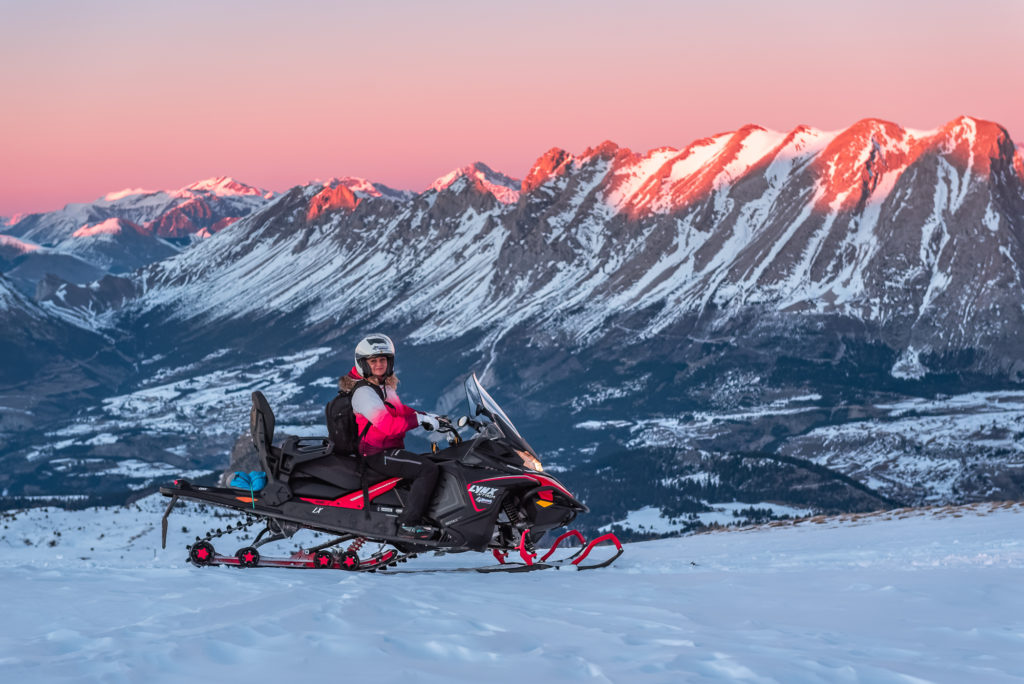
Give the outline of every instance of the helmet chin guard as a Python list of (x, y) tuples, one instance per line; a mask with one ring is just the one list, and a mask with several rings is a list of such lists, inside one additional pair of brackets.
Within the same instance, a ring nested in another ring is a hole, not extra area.
[(385, 356), (388, 361), (385, 378), (392, 376), (394, 371), (395, 347), (393, 341), (385, 334), (371, 334), (361, 340), (357, 345), (355, 351), (355, 365), (362, 377), (371, 378), (371, 371), (367, 360), (372, 357)]

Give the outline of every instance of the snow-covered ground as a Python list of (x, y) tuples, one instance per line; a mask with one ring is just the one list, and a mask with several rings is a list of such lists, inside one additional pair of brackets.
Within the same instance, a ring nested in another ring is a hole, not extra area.
[[(978, 499), (1018, 498), (1017, 475), (1024, 467), (1024, 393), (1017, 391), (984, 391), (929, 399), (917, 398), (858, 406), (858, 415), (843, 422), (800, 430), (780, 441), (776, 454), (810, 461), (851, 478), (894, 500), (923, 505), (958, 503)], [(698, 411), (682, 415), (631, 420), (581, 421), (573, 426), (584, 431), (628, 430), (628, 448), (670, 448), (704, 453), (706, 445), (729, 440), (737, 425), (772, 424), (789, 416), (841, 409), (822, 405), (820, 395), (810, 394), (764, 402), (759, 405), (732, 411)], [(738, 384), (744, 387), (760, 381), (757, 377)], [(701, 473), (688, 473), (683, 479), (705, 476)]]
[(811, 516), (814, 511), (766, 502), (753, 504), (747, 503), (729, 502), (727, 503), (708, 503), (711, 511), (691, 514), (677, 518), (666, 518), (661, 510), (654, 506), (647, 506), (628, 513), (625, 519), (603, 526), (602, 531), (613, 531), (616, 527), (634, 532), (660, 534), (679, 534), (685, 532), (687, 523), (699, 522), (706, 526), (746, 526), (745, 522), (749, 519), (751, 509), (774, 518), (801, 518)]
[[(4, 618), (0, 623), (0, 671), (3, 681), (181, 682), (185, 680), (275, 682), (316, 679), (388, 682), (509, 682), (532, 681), (641, 682), (1004, 682), (1024, 680), (1024, 504), (982, 505), (824, 519), (632, 544), (613, 567), (594, 571), (551, 570), (525, 574), (430, 573), (348, 574), (341, 571), (194, 568), (184, 563), (184, 546), (198, 533), (226, 523), (190, 510), (175, 510), (166, 551), (159, 548), (159, 518), (165, 500), (153, 496), (127, 508), (70, 512), (46, 508), (2, 516), (0, 535), (0, 584), (4, 589)], [(483, 554), (421, 557), (399, 568), (435, 570), (489, 563)]]
[(1024, 468), (1024, 393), (1007, 391), (970, 393), (937, 399), (910, 399), (876, 407), (888, 413), (884, 418), (820, 427), (793, 438), (780, 449), (780, 453), (802, 457), (858, 480), (876, 490), (889, 493), (903, 489), (915, 489), (922, 504), (956, 501), (959, 492), (965, 489), (974, 495), (995, 498), (1001, 495), (993, 482), (991, 490), (965, 485), (982, 473), (1005, 473)]
[[(140, 426), (155, 432), (171, 432), (181, 429), (181, 423), (227, 423), (235, 430), (247, 426), (252, 390), (272, 391), (279, 413), (286, 402), (305, 388), (298, 379), (330, 349), (316, 348), (288, 356), (270, 358), (259, 364), (247, 364), (200, 375), (193, 375), (194, 365), (164, 371), (154, 376), (146, 387), (129, 394), (104, 399), (104, 425), (114, 432)], [(54, 436), (79, 429), (80, 424), (73, 424), (61, 432), (49, 433)], [(225, 350), (208, 356), (204, 361), (227, 354)], [(89, 423), (95, 425), (97, 421), (94, 417)]]

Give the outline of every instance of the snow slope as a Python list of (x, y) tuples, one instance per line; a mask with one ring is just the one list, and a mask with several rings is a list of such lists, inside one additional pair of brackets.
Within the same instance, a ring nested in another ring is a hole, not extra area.
[[(514, 575), (433, 572), (380, 575), (330, 572), (190, 567), (183, 562), (185, 544), (209, 526), (226, 522), (178, 511), (172, 519), (168, 550), (159, 550), (159, 517), (164, 501), (153, 496), (127, 508), (73, 512), (45, 508), (4, 516), (0, 540), (0, 581), (5, 588), (6, 619), (0, 622), (0, 671), (5, 681), (182, 681), (188, 679), (269, 682), (293, 681), (295, 677), (368, 678), (381, 682), (517, 682), (524, 681), (651, 682), (751, 681), (756, 682), (1007, 682), (1024, 680), (1023, 504), (983, 504), (957, 509), (906, 510), (633, 544), (613, 567), (593, 572), (551, 571)], [(399, 569), (444, 569), (488, 562), (482, 554), (460, 554), (416, 559)]]

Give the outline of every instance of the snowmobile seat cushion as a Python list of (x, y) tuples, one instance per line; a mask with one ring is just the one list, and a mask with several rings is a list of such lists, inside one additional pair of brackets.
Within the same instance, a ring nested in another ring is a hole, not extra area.
[(304, 477), (293, 478), (290, 484), (294, 496), (333, 500), (345, 495), (349, 493), (349, 490), (318, 480)]
[[(331, 454), (320, 459), (303, 463), (297, 466), (294, 475), (300, 475), (327, 483), (348, 491), (354, 491), (363, 487), (358, 467), (359, 463), (356, 457)], [(373, 485), (389, 477), (367, 470), (367, 485)]]

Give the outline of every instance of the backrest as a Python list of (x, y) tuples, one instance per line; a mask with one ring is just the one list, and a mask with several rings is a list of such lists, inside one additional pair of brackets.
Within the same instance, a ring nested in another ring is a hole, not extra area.
[(251, 396), (252, 402), (252, 408), (250, 414), (250, 430), (251, 438), (259, 454), (262, 466), (270, 475), (276, 475), (277, 470), (275, 460), (271, 454), (271, 449), (275, 426), (275, 418), (269, 403), (263, 394), (258, 391), (254, 391)]

